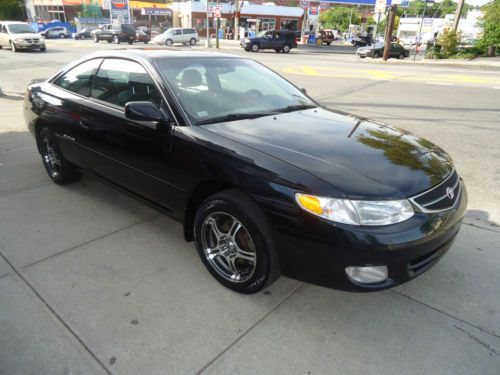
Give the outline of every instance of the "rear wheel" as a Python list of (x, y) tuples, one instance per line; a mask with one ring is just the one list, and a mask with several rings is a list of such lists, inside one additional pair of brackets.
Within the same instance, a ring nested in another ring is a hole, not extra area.
[(57, 144), (52, 131), (45, 127), (40, 133), (38, 140), (39, 145), (44, 166), (51, 179), (58, 184), (66, 184), (78, 180), (81, 175), (72, 164), (65, 160)]
[(132, 45), (134, 41), (132, 40), (128, 40), (128, 44), (131, 45)]
[(283, 53), (289, 53), (291, 49), (290, 46), (291, 45), (285, 44), (282, 48)]
[(98, 35), (94, 35), (92, 38), (95, 43), (98, 43), (99, 41), (98, 37), (96, 36)]
[(260, 48), (258, 44), (255, 43), (251, 45), (251, 51), (254, 52), (258, 52)]
[(165, 43), (166, 46), (171, 46), (173, 45), (173, 41), (171, 39), (167, 39)]
[(376, 52), (373, 54), (373, 58), (380, 58), (380, 53), (378, 52)]
[(63, 38), (64, 40), (65, 36), (64, 34), (60, 34), (60, 36), (59, 36), (62, 40)]
[(191, 38), (189, 43), (191, 44), (189, 45), (195, 45), (196, 43), (196, 39), (195, 38)]
[(210, 197), (202, 203), (196, 214), (194, 231), (197, 250), (205, 266), (212, 275), (216, 279), (223, 285), (235, 291), (247, 294), (256, 293), (270, 284), (279, 277), (278, 264), (276, 255), (272, 245), (271, 235), (263, 213), (249, 197), (236, 190), (229, 190)]
[(405, 57), (404, 53), (401, 53), (398, 58), (398, 59), (402, 59), (401, 60), (405, 58)]
[(11, 50), (14, 52), (18, 52), (18, 49), (13, 41), (11, 41), (10, 44)]

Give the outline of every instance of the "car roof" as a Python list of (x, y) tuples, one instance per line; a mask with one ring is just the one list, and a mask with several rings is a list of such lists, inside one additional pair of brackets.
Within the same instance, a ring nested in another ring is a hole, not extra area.
[(7, 21), (1, 20), (0, 23), (5, 24), (28, 24), (27, 22), (17, 21)]
[(162, 58), (215, 58), (219, 57), (232, 58), (242, 58), (239, 56), (225, 53), (206, 51), (179, 50), (177, 51), (167, 50), (160, 48), (148, 48), (136, 49), (130, 48), (132, 49), (111, 50), (99, 51), (86, 56), (85, 59), (103, 57), (101, 58), (110, 57), (133, 58), (149, 60), (151, 61)]

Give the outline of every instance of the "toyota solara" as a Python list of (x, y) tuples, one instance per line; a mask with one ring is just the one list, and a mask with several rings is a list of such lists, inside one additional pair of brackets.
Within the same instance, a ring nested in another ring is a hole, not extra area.
[(436, 263), (450, 247), (459, 230), (467, 202), (466, 189), (449, 156), (440, 148), (422, 138), (374, 121), (323, 107), (294, 85), (259, 63), (231, 55), (210, 53), (127, 50), (93, 54), (69, 65), (47, 80), (31, 82), (25, 99), (24, 112), (28, 128), (35, 138), (45, 168), (54, 183), (65, 184), (77, 180), (83, 171), (88, 171), (152, 205), (183, 223), (185, 240), (194, 241), (204, 266), (222, 285), (242, 293), (254, 293), (269, 285), (281, 275), (325, 286), (352, 291), (374, 291), (394, 286), (420, 275)]

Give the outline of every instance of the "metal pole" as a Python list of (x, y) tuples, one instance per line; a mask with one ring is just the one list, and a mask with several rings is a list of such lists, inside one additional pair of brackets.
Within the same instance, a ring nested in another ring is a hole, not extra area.
[(234, 30), (233, 34), (235, 42), (236, 41), (240, 39), (238, 39), (239, 33), (239, 19), (240, 5), (239, 0), (236, 0), (235, 2), (235, 6), (234, 11), (235, 9), (234, 24)]
[(418, 47), (417, 42), (418, 40), (418, 43), (421, 43), (421, 36), (423, 23), (425, 16), (425, 12), (427, 5), (428, 0), (425, 0), (425, 2), (424, 6), (421, 20), (418, 34), (418, 38), (416, 41), (415, 48), (415, 52), (413, 60), (414, 61), (416, 60), (417, 48)]
[[(215, 31), (216, 35), (216, 47), (218, 50), (219, 46), (219, 34), (220, 22), (220, 18), (217, 18), (216, 23), (216, 27)], [(219, 4), (219, 0), (217, 0), (217, 7)], [(215, 18), (215, 13), (214, 15), (214, 20)]]
[(370, 57), (374, 58), (374, 49), (376, 41), (376, 36), (378, 29), (378, 25), (380, 21), (381, 13), (376, 13), (378, 14), (377, 21), (374, 33), (374, 37), (375, 41), (373, 43), (372, 52), (372, 56)]
[(209, 0), (207, 0), (206, 17), (206, 45), (205, 45), (207, 48), (210, 47), (209, 34)]

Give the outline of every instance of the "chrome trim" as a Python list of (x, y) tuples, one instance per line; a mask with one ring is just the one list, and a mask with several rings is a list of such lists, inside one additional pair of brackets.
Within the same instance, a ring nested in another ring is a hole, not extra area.
[(410, 202), (416, 206), (421, 212), (426, 213), (435, 213), (447, 211), (455, 207), (458, 202), (459, 202), (462, 188), (461, 180), (459, 176), (456, 177), (458, 177), (459, 189), (456, 198), (455, 202), (449, 207), (444, 209), (434, 210), (430, 210), (415, 202), (414, 198), (419, 196), (417, 196), (409, 198), (408, 198)]
[[(421, 196), (426, 194), (431, 191), (437, 188), (442, 185), (452, 177), (455, 171), (455, 169), (452, 169), (452, 170), (447, 178), (437, 185), (436, 185), (429, 189), (423, 192), (411, 197), (410, 199), (415, 199)], [(459, 177), (458, 174), (457, 172), (457, 176)]]
[[(420, 205), (426, 207), (436, 203), (448, 197), (449, 198), (447, 194), (445, 192), (445, 194), (438, 198), (430, 202), (425, 204), (422, 204)], [(460, 178), (457, 178), (457, 182), (455, 184), (452, 188), (453, 192), (455, 190), (460, 181)]]

